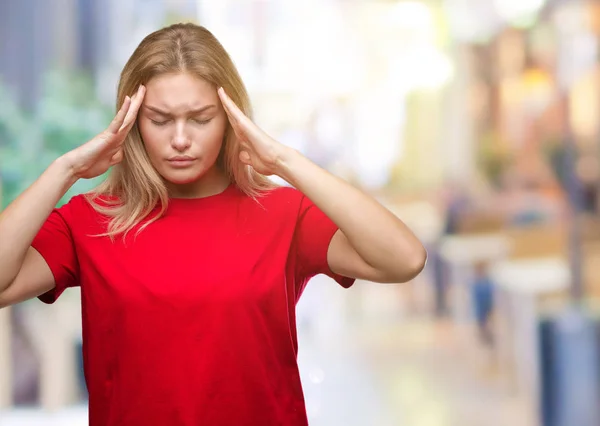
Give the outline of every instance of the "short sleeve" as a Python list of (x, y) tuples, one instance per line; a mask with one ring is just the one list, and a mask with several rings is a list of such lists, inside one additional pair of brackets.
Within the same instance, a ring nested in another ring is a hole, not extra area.
[(38, 297), (42, 302), (50, 304), (56, 301), (66, 288), (79, 285), (79, 269), (69, 220), (73, 215), (73, 200), (60, 208), (53, 210), (32, 242), (32, 247), (39, 252), (45, 260), (53, 274), (55, 281), (55, 288), (44, 294)]
[(352, 278), (339, 275), (332, 272), (328, 264), (327, 257), (328, 248), (332, 238), (338, 229), (337, 225), (332, 221), (315, 205), (304, 195), (302, 199), (297, 223), (295, 233), (298, 271), (301, 277), (305, 279), (309, 279), (318, 274), (324, 274), (332, 278), (342, 286), (346, 288), (351, 287), (355, 280)]

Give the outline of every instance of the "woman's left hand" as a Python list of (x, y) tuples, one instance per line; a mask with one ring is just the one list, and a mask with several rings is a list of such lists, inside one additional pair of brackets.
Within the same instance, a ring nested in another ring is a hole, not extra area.
[(277, 170), (283, 153), (286, 147), (268, 135), (243, 113), (225, 92), (223, 88), (219, 88), (218, 93), (230, 123), (236, 135), (240, 142), (241, 149), (239, 155), (240, 160), (245, 164), (249, 165), (259, 173), (267, 176), (277, 174)]

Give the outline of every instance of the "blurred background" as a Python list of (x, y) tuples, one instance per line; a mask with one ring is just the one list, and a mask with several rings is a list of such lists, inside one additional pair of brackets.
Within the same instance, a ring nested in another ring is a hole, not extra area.
[[(36, 178), (52, 160), (105, 129), (113, 114), (117, 80), (124, 63), (145, 35), (163, 26), (184, 20), (203, 24), (216, 35), (232, 56), (252, 96), (256, 122), (274, 137), (306, 154), (315, 162), (377, 197), (415, 230), (430, 250), (426, 270), (410, 284), (384, 286), (362, 281), (345, 291), (327, 278), (315, 277), (298, 306), (301, 369), (311, 426), (393, 426), (596, 426), (600, 425), (600, 331), (597, 299), (600, 293), (600, 229), (598, 195), (600, 188), (600, 0), (0, 0), (0, 208), (4, 208)], [(0, 425), (87, 425), (86, 396), (81, 367), (80, 300), (77, 289), (70, 289), (53, 307), (34, 300), (0, 311)], [(94, 187), (99, 181), (79, 182), (61, 201)]]

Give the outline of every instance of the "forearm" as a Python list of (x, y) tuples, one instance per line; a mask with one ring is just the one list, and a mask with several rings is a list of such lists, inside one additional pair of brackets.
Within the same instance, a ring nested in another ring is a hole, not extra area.
[(0, 215), (0, 292), (6, 289), (16, 277), (21, 267), (28, 249), (47, 218), (60, 199), (75, 182), (77, 178), (74, 178), (66, 161), (61, 157), (50, 165), (40, 177), (26, 190), (9, 205)]
[(318, 166), (294, 150), (286, 148), (279, 157), (278, 175), (303, 193), (339, 227), (355, 250), (365, 262), (381, 271), (403, 271), (422, 268), (426, 255), (424, 247), (415, 235), (402, 221), (373, 198)]

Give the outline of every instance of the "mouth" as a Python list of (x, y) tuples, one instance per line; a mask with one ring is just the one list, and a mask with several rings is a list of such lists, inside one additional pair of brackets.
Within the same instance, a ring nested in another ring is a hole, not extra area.
[(168, 163), (173, 167), (180, 168), (184, 168), (189, 166), (193, 164), (196, 160), (195, 158), (187, 156), (178, 156), (167, 159)]

